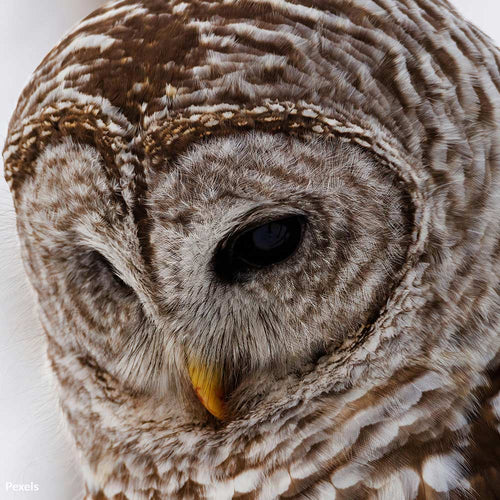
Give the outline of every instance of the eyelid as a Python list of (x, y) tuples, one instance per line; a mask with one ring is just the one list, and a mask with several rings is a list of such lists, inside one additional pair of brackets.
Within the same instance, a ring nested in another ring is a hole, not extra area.
[(301, 219), (301, 224), (306, 224), (306, 218), (301, 214), (289, 214), (282, 217), (269, 219), (265, 219), (249, 226), (244, 227), (241, 231), (237, 231), (230, 237), (237, 239), (256, 229), (271, 223), (276, 223), (281, 222), (294, 217), (297, 217)]
[(241, 215), (234, 221), (234, 225), (222, 236), (221, 241), (228, 241), (236, 235), (255, 229), (268, 223), (285, 219), (289, 217), (298, 216), (302, 217), (305, 223), (307, 223), (308, 215), (304, 210), (296, 207), (271, 204), (267, 204), (255, 207)]

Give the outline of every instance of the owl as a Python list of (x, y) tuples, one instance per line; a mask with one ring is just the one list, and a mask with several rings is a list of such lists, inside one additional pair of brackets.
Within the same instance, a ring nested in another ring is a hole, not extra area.
[(81, 22), (41, 63), (21, 96), (10, 124), (4, 151), (5, 175), (13, 196), (24, 266), (37, 298), (37, 309), (45, 335), (47, 358), (56, 383), (61, 409), (85, 479), (86, 500), (233, 499), (297, 499), (380, 500), (500, 498), (500, 53), (489, 38), (465, 20), (444, 0), (124, 0), (110, 3)]

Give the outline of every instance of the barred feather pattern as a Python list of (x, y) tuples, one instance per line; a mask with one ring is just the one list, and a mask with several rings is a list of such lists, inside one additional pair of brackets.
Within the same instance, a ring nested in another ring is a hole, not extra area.
[[(80, 23), (44, 60), (21, 95), (4, 148), (5, 175), (13, 193), (26, 272), (37, 294), (50, 364), (58, 382), (60, 402), (86, 478), (86, 499), (245, 498), (413, 499), (496, 498), (500, 495), (500, 319), (499, 52), (492, 42), (442, 0), (171, 0), (125, 0), (108, 4)], [(218, 243), (247, 223), (291, 213), (305, 215), (307, 227), (299, 250), (288, 260), (238, 283), (224, 283), (216, 277), (211, 262)], [(186, 352), (223, 368), (229, 417), (221, 422), (208, 414), (196, 398), (187, 377)]]

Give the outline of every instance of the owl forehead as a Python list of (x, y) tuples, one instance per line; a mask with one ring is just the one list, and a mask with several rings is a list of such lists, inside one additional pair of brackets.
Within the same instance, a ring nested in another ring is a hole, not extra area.
[[(391, 2), (392, 9), (383, 10), (365, 2), (331, 2), (324, 6), (273, 0), (212, 2), (164, 2), (145, 0), (117, 2), (99, 10), (81, 23), (46, 57), (22, 95), (12, 122), (5, 152), (6, 174), (11, 185), (30, 174), (33, 161), (46, 144), (67, 135), (97, 146), (111, 169), (130, 168), (132, 151), (146, 154), (159, 165), (165, 157), (183, 150), (190, 142), (209, 135), (257, 128), (299, 134), (306, 130), (320, 134), (331, 133), (362, 144), (391, 160), (405, 151), (400, 142), (416, 150), (418, 140), (408, 140), (417, 133), (402, 106), (410, 99), (421, 100), (416, 89), (404, 95), (394, 85), (395, 74), (381, 70), (389, 52), (402, 60), (410, 57), (400, 39), (408, 36), (389, 27), (395, 18), (402, 15), (400, 2)], [(425, 16), (427, 7), (415, 1), (419, 16)], [(427, 85), (435, 87), (436, 79), (422, 82), (422, 94)], [(380, 23), (383, 29), (373, 30), (373, 22)]]
[[(282, 134), (266, 134), (254, 132), (242, 132), (241, 134), (218, 137), (210, 137), (200, 143), (195, 143), (184, 153), (151, 174), (150, 184), (151, 196), (158, 203), (166, 202), (170, 204), (188, 199), (191, 204), (196, 200), (209, 204), (215, 201), (233, 203), (237, 199), (250, 202), (263, 201), (281, 201), (286, 198), (291, 199), (294, 193), (321, 193), (326, 187), (329, 178), (334, 176), (337, 157), (346, 162), (350, 153), (352, 161), (360, 160), (369, 161), (360, 152), (337, 141), (313, 142), (290, 138)], [(176, 201), (171, 198), (177, 196)]]

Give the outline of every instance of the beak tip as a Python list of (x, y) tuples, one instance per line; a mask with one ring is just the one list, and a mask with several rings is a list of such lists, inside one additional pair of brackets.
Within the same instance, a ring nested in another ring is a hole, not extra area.
[(190, 358), (188, 361), (188, 372), (194, 390), (198, 398), (207, 411), (219, 420), (224, 420), (226, 414), (226, 410), (224, 400), (224, 392), (222, 389), (222, 378), (220, 370), (207, 366)]

